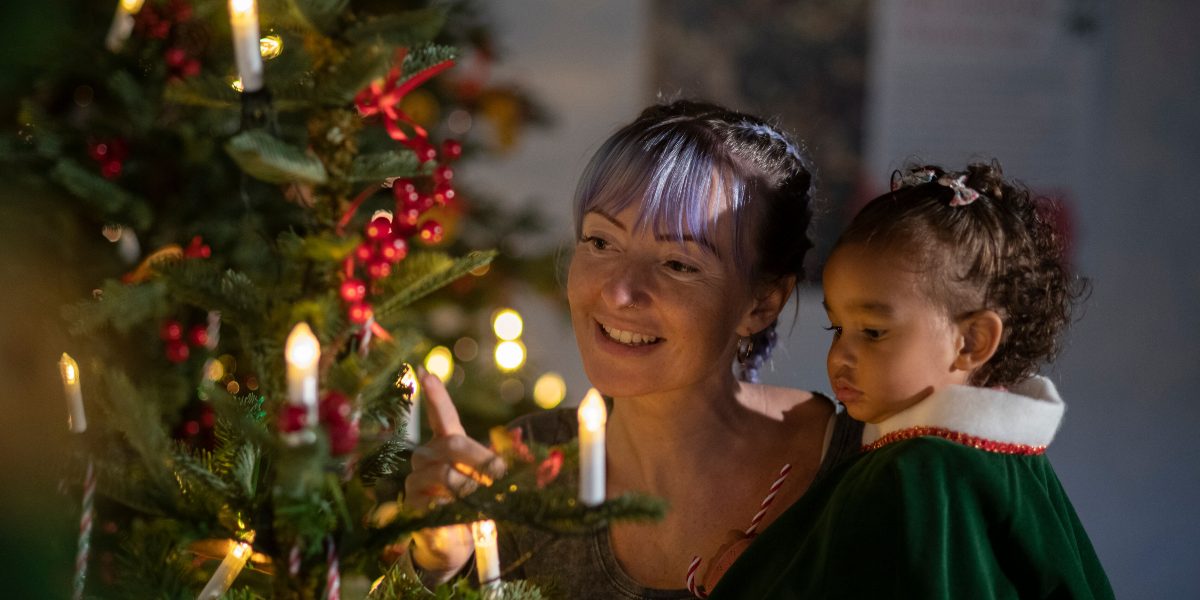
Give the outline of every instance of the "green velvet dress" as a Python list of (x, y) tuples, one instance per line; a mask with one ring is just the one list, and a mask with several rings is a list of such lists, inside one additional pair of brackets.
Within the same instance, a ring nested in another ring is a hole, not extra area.
[(940, 391), (919, 405), (864, 431), (865, 450), (814, 484), (807, 494), (762, 533), (721, 579), (709, 598), (852, 598), (991, 599), (1007, 598), (1113, 599), (1111, 587), (1088, 538), (1044, 452), (1061, 420), (1062, 403), (1049, 380), (1037, 378), (1007, 391), (960, 387)]

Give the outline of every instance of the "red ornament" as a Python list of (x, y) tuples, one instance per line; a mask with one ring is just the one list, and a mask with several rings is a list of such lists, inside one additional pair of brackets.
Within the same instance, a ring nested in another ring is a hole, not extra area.
[(442, 155), (447, 160), (455, 160), (461, 157), (463, 149), (461, 143), (453, 139), (445, 139), (442, 144)]
[(291, 404), (287, 404), (280, 413), (278, 418), (277, 425), (279, 430), (286, 433), (290, 433), (298, 431), (302, 429), (307, 425), (308, 415), (306, 407)]
[(101, 175), (105, 178), (110, 180), (114, 179), (120, 175), (122, 168), (122, 163), (117, 160), (111, 160), (103, 163), (101, 167)]
[(355, 279), (348, 279), (341, 284), (340, 289), (340, 295), (345, 302), (350, 303), (358, 302), (364, 299), (366, 294), (366, 286), (361, 280)]
[(340, 392), (330, 391), (321, 400), (319, 404), (319, 414), (320, 420), (324, 423), (333, 423), (339, 421), (349, 421), (352, 410), (351, 402)]
[(356, 259), (361, 263), (365, 264), (370, 262), (374, 257), (375, 253), (371, 245), (366, 243), (363, 243), (356, 247), (354, 253)]
[(437, 188), (433, 197), (435, 201), (438, 205), (444, 206), (452, 202), (456, 195), (455, 190), (448, 184), (440, 184)]
[(166, 343), (165, 352), (167, 359), (173, 363), (182, 363), (188, 359), (190, 352), (188, 346), (181, 340), (171, 340)]
[(435, 160), (437, 156), (437, 150), (427, 141), (421, 138), (412, 138), (405, 142), (413, 151), (421, 164), (429, 161)]
[(361, 325), (367, 322), (373, 316), (373, 310), (370, 304), (363, 302), (357, 302), (350, 305), (347, 310), (349, 319), (352, 323)]
[(419, 195), (419, 193), (414, 183), (409, 180), (397, 180), (393, 185), (393, 194), (397, 202), (401, 207), (408, 203), (415, 202)]
[(162, 325), (160, 329), (160, 338), (165, 341), (178, 341), (182, 339), (183, 333), (183, 328), (179, 321), (173, 320), (167, 320)]
[(368, 239), (375, 241), (379, 241), (384, 239), (390, 235), (392, 230), (392, 221), (383, 216), (373, 219), (366, 229), (366, 235)]
[(198, 346), (203, 346), (207, 344), (208, 340), (207, 326), (198, 324), (190, 327), (188, 334), (188, 341), (191, 345)]
[(201, 69), (201, 64), (199, 60), (195, 59), (189, 59), (180, 70), (182, 77), (187, 78), (193, 77), (199, 74)]
[(359, 428), (357, 423), (352, 421), (341, 421), (343, 422), (330, 423), (327, 427), (330, 443), (330, 450), (332, 455), (343, 455), (353, 452), (357, 446), (359, 438)]
[(184, 252), (186, 258), (207, 258), (211, 256), (211, 249), (208, 245), (204, 244), (201, 236), (198, 235), (193, 237), (188, 246)]
[(452, 180), (454, 176), (454, 170), (449, 166), (443, 164), (434, 169), (433, 178), (436, 183), (441, 184), (446, 183)]
[(444, 232), (441, 224), (436, 221), (431, 219), (421, 223), (419, 235), (421, 240), (428, 244), (435, 244), (440, 243), (443, 239)]
[(90, 157), (97, 162), (101, 162), (108, 156), (110, 149), (109, 143), (101, 142), (97, 142), (89, 144), (88, 152)]
[(388, 276), (391, 272), (391, 264), (384, 258), (373, 259), (373, 260), (367, 264), (367, 271), (369, 276), (373, 279), (380, 279)]
[(403, 260), (407, 256), (408, 250), (408, 245), (404, 238), (394, 237), (383, 243), (380, 248), (380, 255), (386, 260), (391, 263), (397, 263)]
[(549, 455), (538, 467), (536, 471), (536, 482), (538, 489), (543, 488), (558, 477), (563, 461), (563, 454), (560, 450), (556, 449), (550, 451)]
[(397, 231), (397, 237), (411, 235), (416, 229), (420, 219), (421, 211), (418, 207), (406, 207), (404, 210), (400, 211), (395, 215), (394, 222), (394, 226)]
[(170, 69), (180, 69), (188, 59), (186, 51), (178, 47), (173, 47), (166, 50), (164, 57), (165, 62)]
[(432, 208), (437, 202), (435, 196), (431, 195), (422, 195), (419, 200), (417, 207), (422, 214)]

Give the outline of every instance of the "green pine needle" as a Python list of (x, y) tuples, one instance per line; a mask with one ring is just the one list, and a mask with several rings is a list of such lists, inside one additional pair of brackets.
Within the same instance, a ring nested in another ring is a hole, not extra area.
[(226, 143), (225, 149), (242, 170), (254, 177), (265, 182), (279, 184), (293, 182), (312, 184), (322, 184), (327, 182), (328, 175), (320, 160), (262, 130), (250, 130), (237, 134)]

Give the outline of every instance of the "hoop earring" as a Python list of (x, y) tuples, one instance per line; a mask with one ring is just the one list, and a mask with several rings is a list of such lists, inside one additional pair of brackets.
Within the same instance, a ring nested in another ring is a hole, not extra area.
[(747, 362), (753, 354), (754, 350), (754, 345), (753, 336), (739, 337), (737, 348), (737, 360), (741, 363)]

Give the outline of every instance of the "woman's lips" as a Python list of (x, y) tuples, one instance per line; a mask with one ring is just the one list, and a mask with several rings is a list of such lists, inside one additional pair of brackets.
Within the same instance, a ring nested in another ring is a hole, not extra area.
[(844, 404), (848, 403), (852, 403), (860, 399), (862, 395), (862, 391), (840, 380), (833, 385), (834, 394), (838, 401)]

